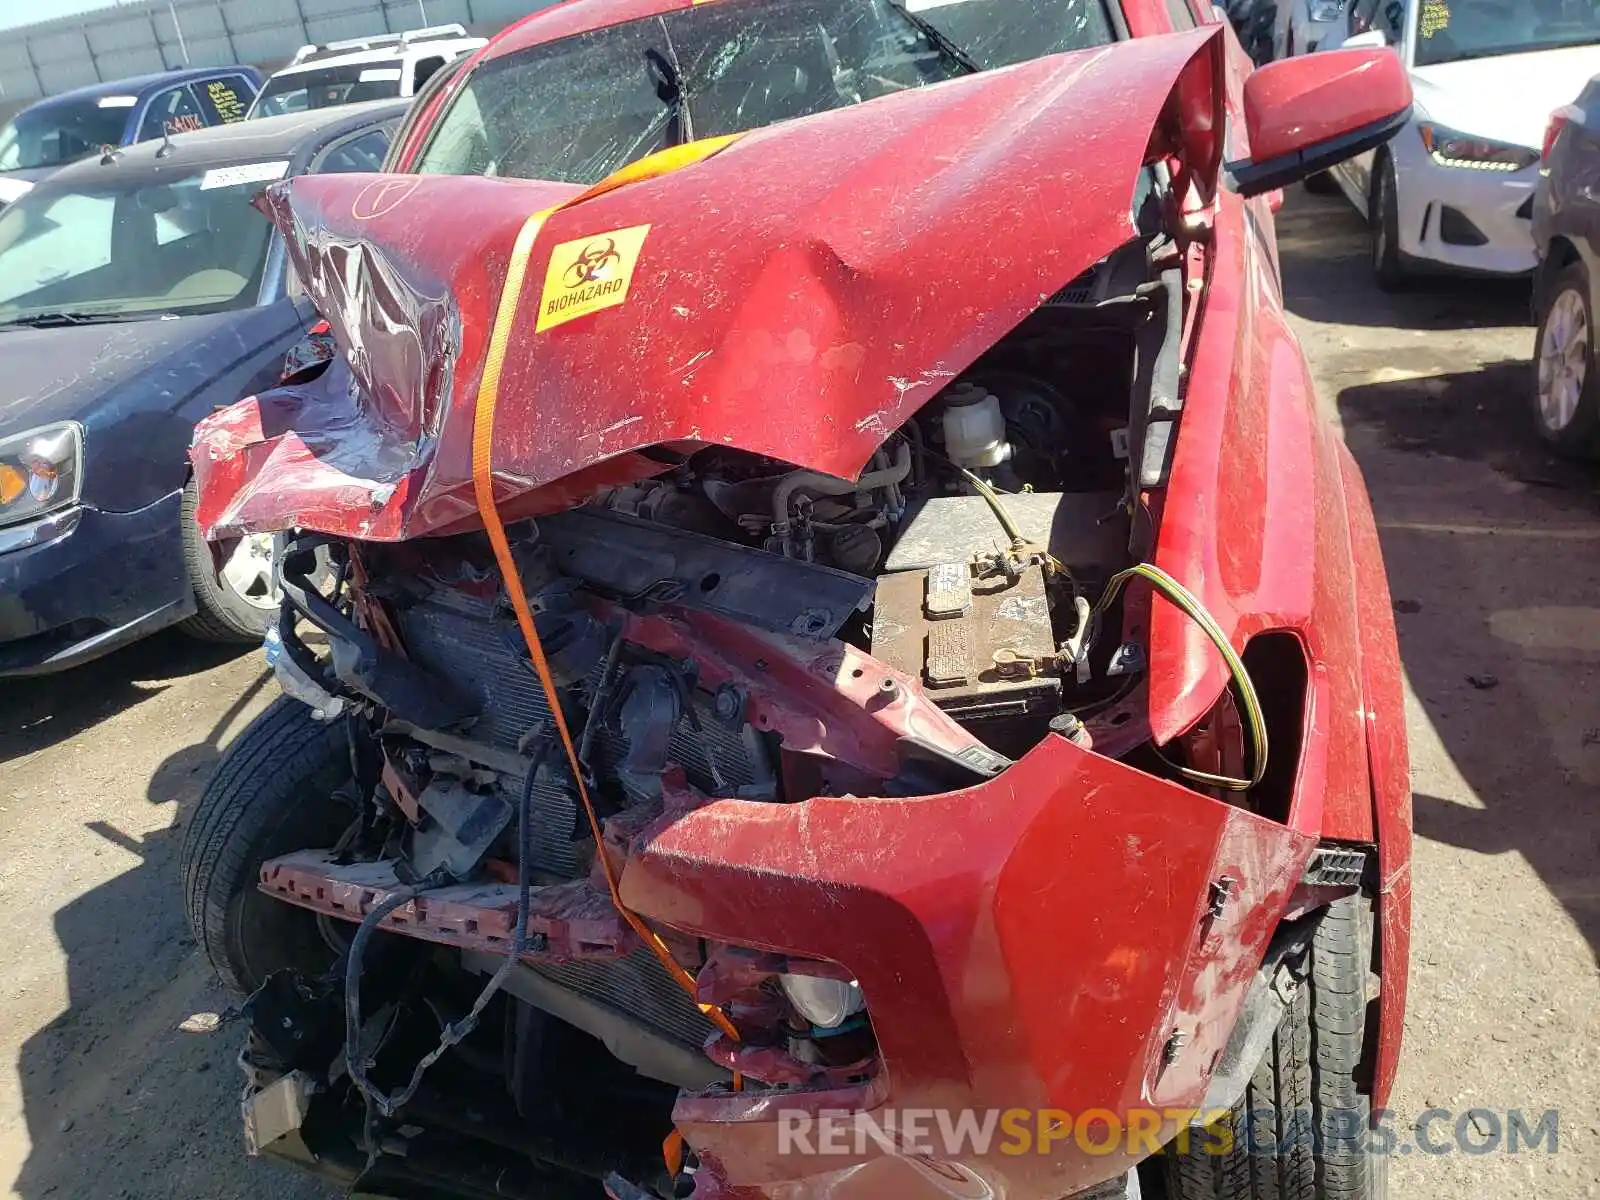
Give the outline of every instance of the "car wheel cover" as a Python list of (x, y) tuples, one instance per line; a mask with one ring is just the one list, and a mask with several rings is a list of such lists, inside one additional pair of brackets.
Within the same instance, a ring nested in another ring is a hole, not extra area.
[(234, 596), (255, 608), (271, 611), (279, 606), (281, 598), (272, 573), (273, 537), (269, 534), (244, 536), (228, 548), (219, 576), (220, 583)]
[(1568, 287), (1557, 296), (1546, 319), (1540, 345), (1538, 367), (1538, 403), (1541, 420), (1550, 431), (1557, 432), (1566, 429), (1575, 417), (1586, 381), (1589, 352), (1589, 321), (1585, 299), (1576, 291)]

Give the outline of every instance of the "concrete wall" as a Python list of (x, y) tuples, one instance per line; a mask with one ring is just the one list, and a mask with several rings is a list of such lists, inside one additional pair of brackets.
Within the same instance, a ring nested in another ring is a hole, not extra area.
[[(205, 66), (242, 62), (271, 67), (286, 61), (300, 45), (453, 22), (465, 24), (475, 33), (487, 35), (550, 0), (419, 0), (352, 0), (154, 0), (136, 0), (76, 16), (0, 31), (0, 114), (36, 99), (87, 84), (190, 65)], [(27, 0), (0, 0), (0, 4), (23, 3)]]

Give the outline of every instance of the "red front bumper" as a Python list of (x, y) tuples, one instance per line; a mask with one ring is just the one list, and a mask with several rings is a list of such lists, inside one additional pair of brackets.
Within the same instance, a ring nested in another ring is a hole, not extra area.
[[(1182, 1119), (1169, 1112), (1198, 1107), (1270, 937), (1314, 847), (1314, 839), (1051, 737), (1002, 775), (968, 791), (905, 799), (817, 798), (791, 806), (720, 800), (680, 817), (633, 853), (622, 879), (623, 901), (647, 917), (713, 940), (840, 963), (863, 987), (885, 1068), (871, 1084), (823, 1093), (794, 1091), (682, 1097), (674, 1116), (705, 1163), (695, 1196), (802, 1198), (992, 1196), (1052, 1200), (1123, 1173)], [(1010, 1114), (986, 1150), (886, 1156), (872, 1138), (832, 1137), (833, 1153), (807, 1153), (795, 1110), (846, 1112), (882, 1125), (930, 1111)], [(1161, 1131), (1108, 1144), (1108, 1129), (1150, 1128), (1159, 1119)], [(1038, 1132), (1043, 1109), (1052, 1138), (1014, 1136), (1017, 1127)], [(1064, 1121), (1082, 1121), (1100, 1121), (1078, 1137)]]
[[(1050, 736), (995, 779), (963, 791), (909, 798), (817, 798), (790, 804), (717, 799), (667, 815), (643, 832), (608, 822), (607, 837), (626, 856), (621, 897), (630, 908), (683, 934), (673, 944), (692, 949), (695, 938), (839, 965), (862, 985), (881, 1060), (869, 1083), (681, 1095), (673, 1118), (701, 1161), (695, 1200), (864, 1200), (966, 1197), (1054, 1200), (1119, 1176), (1165, 1141), (1199, 1108), (1265, 950), (1316, 844), (1313, 838)], [(388, 927), (425, 939), (502, 953), (514, 934), (514, 888), (487, 882), (436, 891), (389, 915)], [(323, 852), (301, 852), (263, 865), (261, 889), (296, 904), (357, 921), (395, 884), (388, 864), (333, 865)], [(529, 922), (552, 958), (617, 956), (634, 942), (593, 880), (538, 889)]]

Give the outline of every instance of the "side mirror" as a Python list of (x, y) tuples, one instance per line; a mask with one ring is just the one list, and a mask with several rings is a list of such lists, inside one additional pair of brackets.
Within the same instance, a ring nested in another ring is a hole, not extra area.
[(1389, 45), (1386, 34), (1380, 29), (1370, 29), (1347, 37), (1339, 46), (1343, 49), (1383, 49)]
[(1312, 175), (1389, 140), (1410, 118), (1412, 102), (1411, 85), (1397, 55), (1387, 50), (1343, 49), (1280, 60), (1257, 69), (1245, 81), (1243, 101), (1252, 157), (1226, 164), (1234, 190), (1245, 197), (1256, 196)]

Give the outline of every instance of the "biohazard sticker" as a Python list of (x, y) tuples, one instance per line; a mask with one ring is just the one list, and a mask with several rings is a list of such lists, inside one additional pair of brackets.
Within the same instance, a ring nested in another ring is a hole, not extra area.
[(589, 236), (557, 245), (552, 251), (540, 299), (536, 327), (539, 332), (592, 313), (624, 303), (646, 237), (651, 227), (642, 225)]

